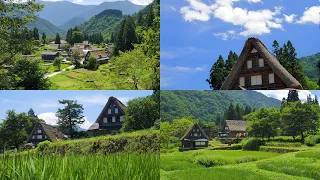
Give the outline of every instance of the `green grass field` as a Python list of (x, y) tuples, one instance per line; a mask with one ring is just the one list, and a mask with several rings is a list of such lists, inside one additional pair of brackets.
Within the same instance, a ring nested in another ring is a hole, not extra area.
[[(52, 65), (41, 65), (41, 69), (45, 70), (46, 72), (47, 70), (47, 74), (51, 74), (57, 71), (58, 71), (56, 67), (51, 64)], [(69, 64), (61, 64), (60, 70), (61, 68), (61, 70), (70, 66), (72, 65)]]
[(159, 153), (154, 153), (152, 154), (131, 155), (125, 154), (101, 155), (73, 156), (44, 156), (30, 155), (10, 156), (6, 157), (4, 156), (0, 157), (0, 179), (31, 180), (76, 180), (86, 180), (109, 179), (146, 179), (155, 180), (159, 179)]
[(161, 180), (191, 180), (195, 179), (208, 180), (241, 180), (246, 179), (253, 180), (257, 179), (262, 180), (277, 180), (290, 179), (294, 180), (315, 179), (320, 179), (320, 145), (311, 148), (301, 144), (291, 142), (285, 143), (269, 142), (264, 147), (284, 149), (282, 148), (290, 148), (297, 149), (299, 152), (284, 153), (284, 154), (272, 152), (254, 151), (230, 150), (224, 150), (226, 151), (205, 149), (182, 152), (175, 151), (171, 153), (161, 153), (160, 158)]
[(115, 89), (133, 89), (132, 84), (128, 78), (124, 76), (123, 79), (118, 80), (113, 78), (112, 73), (109, 68), (110, 64), (105, 64), (99, 66), (98, 70), (94, 71), (90, 71), (82, 68), (80, 69), (71, 69), (68, 71), (63, 72), (54, 76), (50, 78), (52, 85), (50, 89), (57, 90), (102, 90), (106, 89), (110, 90)]

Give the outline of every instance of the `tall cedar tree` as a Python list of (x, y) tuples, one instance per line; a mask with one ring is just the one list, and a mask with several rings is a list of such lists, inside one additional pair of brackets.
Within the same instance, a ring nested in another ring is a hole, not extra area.
[(46, 42), (46, 35), (43, 31), (42, 36), (42, 38), (41, 38), (44, 45)]
[(226, 70), (229, 74), (230, 73), (234, 65), (238, 59), (238, 55), (234, 52), (230, 51), (228, 57), (228, 59), (226, 61), (226, 66), (225, 64), (226, 68)]
[(301, 100), (299, 98), (298, 91), (296, 90), (289, 90), (287, 100), (287, 102), (295, 102)]
[(64, 100), (60, 101), (59, 99), (59, 103), (65, 105), (65, 108), (63, 109), (58, 108), (57, 114), (59, 127), (62, 131), (63, 132), (69, 135), (72, 140), (74, 137), (75, 132), (74, 132), (78, 127), (78, 125), (83, 124), (85, 120), (83, 119), (84, 117), (82, 114), (84, 109), (82, 104), (77, 104), (77, 101), (71, 100)]
[(37, 28), (34, 28), (33, 31), (33, 37), (35, 40), (39, 40), (39, 33)]
[(141, 11), (139, 11), (137, 15), (137, 26), (143, 26), (143, 16)]
[(150, 6), (146, 19), (146, 26), (148, 27), (152, 27), (154, 18), (155, 18), (154, 15), (153, 8), (154, 7)]
[(129, 16), (121, 22), (119, 31), (117, 34), (117, 36), (114, 49), (114, 55), (119, 55), (119, 51), (126, 52), (124, 51), (128, 51), (134, 49), (133, 43), (136, 42), (137, 36), (136, 38), (135, 25), (133, 18), (130, 16)]
[(219, 58), (214, 64), (210, 71), (210, 79), (205, 80), (210, 84), (210, 88), (217, 90), (219, 90), (223, 83), (225, 79), (226, 73), (224, 61), (222, 56), (220, 54)]
[(28, 116), (33, 117), (37, 117), (37, 116), (32, 108), (30, 108), (30, 110), (28, 112)]
[(296, 57), (297, 55), (296, 51), (291, 42), (292, 41), (289, 41), (280, 48), (279, 45), (279, 43), (275, 40), (273, 43), (273, 52), (280, 63), (288, 72), (302, 84), (302, 86), (306, 86), (306, 82), (304, 73), (303, 72), (301, 64), (299, 63), (299, 59)]
[(61, 44), (61, 41), (59, 33), (57, 33), (56, 36), (55, 40), (55, 44)]

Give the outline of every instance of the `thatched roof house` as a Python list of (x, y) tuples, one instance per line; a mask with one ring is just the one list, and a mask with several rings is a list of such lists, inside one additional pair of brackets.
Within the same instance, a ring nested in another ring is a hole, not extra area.
[(52, 62), (53, 62), (55, 58), (59, 57), (59, 52), (42, 52), (41, 55), (43, 61)]
[(56, 50), (60, 49), (60, 44), (50, 44), (49, 47), (49, 49)]
[(269, 52), (265, 45), (257, 38), (249, 38), (246, 42), (241, 54), (238, 59), (236, 63), (233, 67), (231, 72), (222, 85), (220, 90), (239, 90), (241, 89), (254, 90), (265, 89), (263, 90), (272, 89), (274, 90), (279, 89), (284, 89), (288, 88), (295, 89), (303, 89), (300, 83), (284, 68), (273, 54)]
[(66, 136), (54, 126), (48, 125), (44, 123), (40, 123), (34, 127), (28, 138), (26, 142), (29, 143), (36, 145), (41, 142), (44, 141), (49, 140), (47, 141), (55, 142), (62, 141), (66, 139)]
[(189, 128), (180, 140), (181, 142), (182, 148), (181, 146), (180, 150), (186, 150), (199, 149), (203, 148), (208, 147), (208, 144), (209, 138), (202, 129), (200, 125), (196, 123), (190, 127)]
[(84, 50), (83, 52), (83, 49), (79, 48), (76, 48), (72, 47), (74, 48), (70, 48), (70, 54), (72, 54), (76, 52), (78, 52), (82, 58), (83, 57), (85, 56)]
[(107, 63), (110, 58), (110, 54), (107, 52), (103, 50), (90, 50), (92, 51), (88, 51), (86, 55), (85, 60), (88, 61), (90, 56), (96, 57), (100, 65), (101, 64)]
[(222, 132), (219, 133), (219, 136), (222, 137), (226, 137), (237, 138), (237, 134), (241, 137), (246, 137), (246, 126), (247, 122), (243, 120), (226, 120), (224, 124)]
[(124, 118), (125, 112), (124, 110), (126, 106), (119, 100), (115, 97), (111, 96), (101, 112), (97, 118), (94, 124), (91, 125), (88, 130), (90, 136), (93, 136), (105, 134), (116, 133), (121, 129)]

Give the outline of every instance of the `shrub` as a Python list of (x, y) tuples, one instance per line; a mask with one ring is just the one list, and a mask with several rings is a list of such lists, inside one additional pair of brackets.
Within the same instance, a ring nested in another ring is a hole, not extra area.
[(242, 145), (244, 151), (245, 150), (253, 151), (257, 151), (259, 150), (261, 145), (263, 144), (262, 140), (254, 138), (250, 138), (242, 140), (240, 144)]
[(87, 64), (86, 65), (86, 69), (91, 70), (96, 70), (98, 67), (99, 66), (97, 58), (96, 58), (92, 56), (90, 56)]
[(212, 150), (238, 150), (242, 149), (242, 146), (238, 144), (236, 145), (228, 146), (214, 147), (210, 149)]
[(222, 138), (218, 140), (223, 144), (238, 144), (241, 140), (242, 139), (232, 138)]
[(51, 142), (46, 140), (47, 141), (40, 142), (37, 147), (39, 152), (44, 152), (48, 150), (49, 150), (49, 145), (50, 147)]
[(306, 136), (304, 143), (309, 146), (314, 146), (318, 143), (320, 143), (320, 136), (316, 135), (311, 135), (307, 137)]
[(300, 142), (267, 142), (266, 141), (265, 146), (282, 147), (301, 147), (303, 144)]
[(260, 149), (260, 151), (268, 152), (283, 153), (296, 152), (300, 150), (298, 149), (293, 148), (279, 147), (275, 147), (261, 146)]

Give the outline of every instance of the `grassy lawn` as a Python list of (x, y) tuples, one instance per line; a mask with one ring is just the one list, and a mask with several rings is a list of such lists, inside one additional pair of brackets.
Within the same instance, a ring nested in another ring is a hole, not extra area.
[[(211, 150), (207, 149), (182, 152), (177, 152), (161, 154), (160, 157), (161, 180), (187, 180), (191, 179), (212, 180), (241, 180), (245, 179), (274, 180), (293, 179), (291, 180), (320, 179), (320, 143), (314, 147), (305, 147), (307, 146), (288, 142), (288, 144), (284, 143), (269, 143), (267, 147), (282, 148), (294, 148), (301, 151), (283, 154), (270, 152), (254, 151), (230, 150), (220, 151), (222, 150)], [(295, 145), (299, 147), (292, 147)]]
[(105, 64), (99, 66), (98, 70), (94, 71), (90, 71), (82, 68), (80, 69), (71, 69), (59, 74), (52, 77), (50, 79), (53, 84), (50, 89), (67, 90), (98, 90), (111, 89), (109, 90), (116, 89), (133, 89), (132, 84), (133, 84), (128, 77), (123, 76), (123, 79), (114, 79), (112, 75), (113, 72), (109, 70), (109, 64)]
[[(46, 70), (48, 74), (51, 74), (57, 71), (58, 71), (56, 67), (51, 64), (52, 65), (43, 65), (46, 64), (50, 64), (48, 63), (44, 63), (42, 64), (41, 65), (41, 69)], [(60, 68), (61, 70), (66, 68), (72, 65), (68, 64), (61, 64), (61, 68)]]

